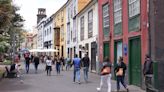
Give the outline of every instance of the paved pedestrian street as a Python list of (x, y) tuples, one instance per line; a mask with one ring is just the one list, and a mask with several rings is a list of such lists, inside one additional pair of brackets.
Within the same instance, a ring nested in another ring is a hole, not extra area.
[[(56, 74), (54, 67), (53, 68), (52, 75), (47, 77), (46, 72), (45, 70), (44, 72), (45, 66), (46, 65), (40, 64), (38, 73), (36, 75), (33, 68), (33, 65), (31, 64), (30, 68), (30, 73), (28, 74), (22, 73), (22, 76), (19, 78), (10, 79), (6, 79), (6, 78), (1, 80), (0, 83), (0, 92), (97, 92), (96, 89), (96, 87), (98, 87), (100, 79), (98, 75), (93, 73), (90, 73), (89, 76), (89, 83), (85, 83), (83, 79), (83, 73), (81, 70), (81, 84), (77, 84), (72, 82), (72, 76), (73, 72), (71, 70), (69, 71), (61, 71), (61, 74), (59, 75)], [(133, 86), (129, 86), (130, 90), (130, 92), (145, 92), (141, 90), (139, 90), (141, 89)], [(115, 81), (112, 81), (112, 90), (114, 90), (116, 89), (116, 85)], [(107, 92), (107, 86), (104, 86), (103, 90), (100, 92)], [(21, 70), (24, 71), (24, 70), (25, 69)]]

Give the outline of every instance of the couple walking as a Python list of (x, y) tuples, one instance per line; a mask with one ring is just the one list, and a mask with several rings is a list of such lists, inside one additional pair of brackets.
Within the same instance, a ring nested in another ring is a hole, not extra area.
[[(112, 68), (111, 62), (110, 62), (108, 57), (106, 57), (103, 63), (103, 67), (102, 67), (101, 71), (100, 75), (101, 73), (100, 87), (97, 88), (97, 91), (101, 91), (103, 85), (105, 81), (106, 80), (107, 80), (106, 83), (107, 81), (108, 87), (108, 91), (106, 92), (111, 92), (111, 75), (112, 77), (111, 72), (111, 66)], [(124, 86), (127, 91), (128, 92), (129, 91), (126, 84), (125, 84), (124, 80), (126, 68), (126, 64), (123, 62), (123, 58), (121, 57), (120, 57), (116, 66), (114, 69), (115, 75), (116, 73), (117, 85), (117, 91), (121, 90), (120, 89), (120, 83)]]
[(77, 55), (76, 54), (74, 60), (73, 58), (73, 63), (72, 63), (74, 66), (73, 78), (73, 82), (75, 82), (77, 79), (77, 81), (80, 85), (80, 73), (81, 65), (83, 67), (84, 75), (84, 79), (87, 84), (88, 80), (88, 76), (89, 66), (90, 61), (88, 56), (86, 53), (84, 58), (81, 59), (77, 57), (79, 56)]
[(64, 59), (64, 57), (61, 57), (60, 59), (56, 56), (54, 60), (54, 63), (53, 61), (50, 56), (49, 56), (46, 61), (46, 67), (47, 75), (49, 75), (50, 77), (52, 69), (52, 65), (53, 63), (56, 64), (56, 70), (57, 74), (60, 74), (61, 63), (65, 61), (63, 61)]

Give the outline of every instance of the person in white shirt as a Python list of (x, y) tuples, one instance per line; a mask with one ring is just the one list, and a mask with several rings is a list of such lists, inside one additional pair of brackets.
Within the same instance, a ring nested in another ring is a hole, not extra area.
[(48, 57), (46, 61), (46, 65), (47, 77), (48, 75), (51, 76), (52, 66), (52, 61), (50, 57)]

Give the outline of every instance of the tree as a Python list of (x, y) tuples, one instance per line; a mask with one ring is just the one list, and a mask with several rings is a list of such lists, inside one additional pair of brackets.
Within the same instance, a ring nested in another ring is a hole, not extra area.
[[(14, 51), (14, 49), (17, 49), (15, 48), (19, 46), (15, 46), (16, 44), (15, 42), (19, 41), (19, 42), (24, 38), (20, 35), (22, 35), (23, 28), (22, 30), (24, 20), (21, 15), (16, 12), (20, 9), (18, 6), (12, 4), (12, 0), (0, 0), (0, 52), (6, 53), (9, 49), (10, 48), (11, 48), (13, 49), (9, 51)], [(8, 45), (9, 44), (11, 45)]]
[(12, 9), (11, 0), (0, 0), (0, 34), (4, 32), (9, 26), (10, 22), (12, 18)]

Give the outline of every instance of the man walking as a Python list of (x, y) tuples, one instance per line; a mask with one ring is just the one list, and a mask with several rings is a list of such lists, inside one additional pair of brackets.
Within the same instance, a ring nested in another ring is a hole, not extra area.
[(74, 71), (73, 81), (74, 83), (77, 78), (78, 84), (80, 84), (80, 72), (81, 62), (80, 57), (79, 59), (77, 54), (76, 53), (74, 60), (73, 58)]
[(82, 63), (84, 75), (84, 79), (87, 84), (88, 81), (88, 72), (89, 68), (90, 60), (87, 54), (84, 55), (86, 56), (82, 59)]
[(34, 61), (33, 59), (35, 69), (35, 73), (37, 73), (39, 62), (40, 61), (38, 56), (34, 56)]
[(29, 56), (31, 54), (29, 53), (25, 53), (24, 57), (25, 59), (25, 63), (26, 71), (27, 75), (29, 73), (29, 69), (30, 61), (31, 60)]
[(150, 88), (152, 84), (153, 68), (153, 62), (150, 57), (149, 55), (146, 55), (145, 61), (144, 65), (143, 72), (145, 79), (146, 90), (147, 92), (148, 88)]

